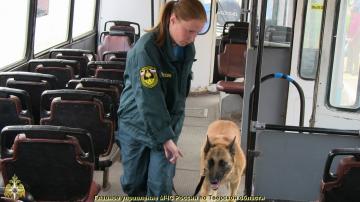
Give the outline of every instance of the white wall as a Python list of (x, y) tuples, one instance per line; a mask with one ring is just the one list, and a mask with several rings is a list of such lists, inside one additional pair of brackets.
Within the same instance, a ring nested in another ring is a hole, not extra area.
[[(103, 31), (105, 22), (111, 20), (120, 20), (131, 21), (139, 23), (141, 28), (141, 34), (145, 34), (143, 30), (151, 28), (151, 0), (102, 0), (101, 2), (99, 24), (99, 34)], [(215, 48), (215, 28), (214, 24), (216, 15), (214, 14), (215, 6), (215, 0), (213, 0), (212, 19), (212, 25), (209, 31), (204, 35), (199, 35), (196, 39), (195, 43), (196, 51), (196, 56), (197, 62), (193, 64), (194, 79), (192, 82), (192, 91), (205, 88), (212, 81), (212, 77)], [(155, 0), (154, 6), (155, 8), (155, 12), (154, 23), (157, 23), (159, 11), (163, 0)]]
[(106, 21), (112, 20), (116, 20), (131, 21), (139, 23), (141, 30), (141, 35), (145, 32), (142, 30), (151, 28), (151, 1), (149, 0), (102, 0), (100, 8), (99, 29), (99, 33), (103, 32), (104, 26)]

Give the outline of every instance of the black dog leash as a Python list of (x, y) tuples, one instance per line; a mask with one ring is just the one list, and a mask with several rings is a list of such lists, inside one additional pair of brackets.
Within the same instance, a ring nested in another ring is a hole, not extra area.
[(201, 176), (201, 178), (197, 186), (193, 195), (194, 196), (196, 196), (199, 192), (204, 181), (205, 177), (206, 176)]

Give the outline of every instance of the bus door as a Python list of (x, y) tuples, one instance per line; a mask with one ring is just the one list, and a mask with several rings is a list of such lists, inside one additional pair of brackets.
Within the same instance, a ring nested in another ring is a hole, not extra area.
[[(324, 6), (324, 0), (303, 0), (297, 2), (296, 16), (294, 24), (294, 32), (290, 76), (296, 81), (297, 81), (304, 90), (305, 100), (305, 107), (304, 126), (309, 126), (313, 103), (314, 85), (319, 62), (319, 53), (321, 29), (323, 20)], [(294, 86), (290, 85), (287, 105), (286, 122), (287, 125), (297, 125), (300, 111), (299, 106), (300, 106), (300, 102), (298, 93)]]
[(359, 101), (359, 94), (360, 90), (359, 83), (360, 26), (360, 0), (338, 0), (334, 1), (327, 1), (325, 22), (324, 26), (323, 39), (318, 77), (316, 81), (314, 105), (311, 125), (318, 127), (330, 127), (342, 129), (359, 129), (360, 118), (359, 113), (360, 102)]

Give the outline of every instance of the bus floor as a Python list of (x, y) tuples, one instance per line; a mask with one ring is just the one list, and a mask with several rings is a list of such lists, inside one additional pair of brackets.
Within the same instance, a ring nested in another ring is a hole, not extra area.
[[(199, 172), (199, 163), (201, 146), (206, 137), (207, 126), (213, 121), (219, 118), (219, 94), (202, 94), (198, 95), (193, 95), (188, 97), (186, 105), (186, 117), (178, 145), (183, 154), (183, 158), (178, 159), (176, 174), (174, 180), (174, 185), (177, 195), (184, 196), (192, 196), (200, 179)], [(109, 177), (110, 187), (107, 189), (102, 190), (99, 194), (105, 196), (125, 195), (121, 187), (119, 180), (122, 173), (123, 172), (119, 156), (117, 153), (116, 160), (110, 168)], [(96, 171), (94, 178), (97, 183), (102, 184), (102, 172)], [(226, 195), (227, 191), (220, 188), (218, 195)], [(238, 193), (242, 196), (243, 190), (243, 179)]]

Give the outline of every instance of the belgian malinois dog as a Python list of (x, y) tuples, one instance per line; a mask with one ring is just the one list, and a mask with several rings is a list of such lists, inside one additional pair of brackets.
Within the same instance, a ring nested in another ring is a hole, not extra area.
[(201, 176), (205, 176), (205, 178), (200, 193), (201, 196), (210, 196), (208, 195), (216, 196), (218, 188), (222, 185), (226, 185), (229, 190), (229, 196), (236, 196), (242, 175), (244, 171), (246, 163), (245, 156), (240, 146), (240, 131), (238, 127), (234, 122), (227, 120), (217, 120), (210, 124), (207, 131), (207, 138), (206, 143), (202, 146), (200, 168)]

